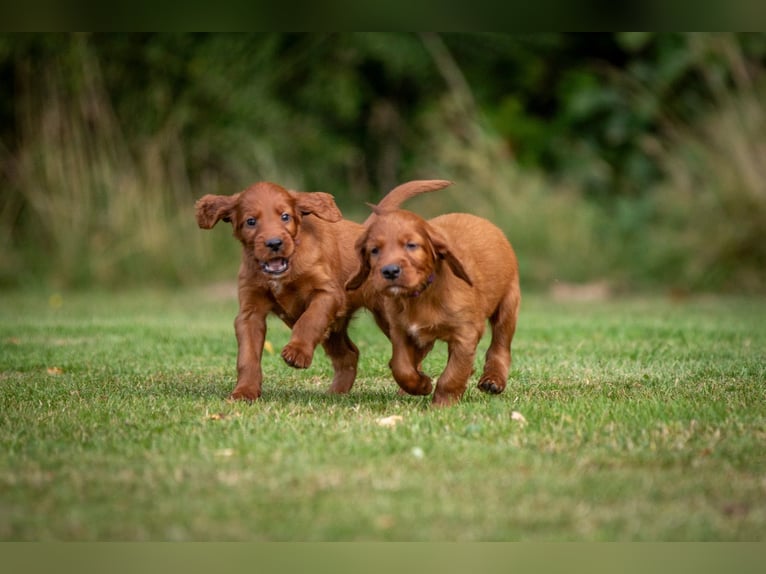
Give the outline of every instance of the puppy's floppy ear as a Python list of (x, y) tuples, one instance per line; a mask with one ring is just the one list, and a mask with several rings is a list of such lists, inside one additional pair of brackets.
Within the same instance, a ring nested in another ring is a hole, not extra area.
[(312, 214), (320, 218), (329, 222), (339, 222), (342, 218), (342, 214), (336, 204), (332, 195), (322, 192), (306, 192), (290, 191), (290, 193), (296, 200), (296, 209), (303, 215), (307, 215)]
[(195, 205), (197, 222), (199, 227), (203, 229), (211, 229), (219, 220), (231, 221), (235, 207), (239, 198), (239, 194), (229, 196), (208, 194), (199, 199)]
[(449, 248), (446, 238), (438, 231), (434, 227), (427, 225), (426, 232), (434, 252), (437, 257), (446, 261), (455, 276), (465, 281), (468, 285), (473, 286), (472, 281), (461, 263)]
[(355, 244), (355, 250), (359, 256), (360, 268), (355, 275), (346, 282), (345, 289), (348, 291), (356, 290), (363, 284), (371, 272), (371, 268), (366, 248), (367, 236), (368, 235), (365, 231), (357, 240)]

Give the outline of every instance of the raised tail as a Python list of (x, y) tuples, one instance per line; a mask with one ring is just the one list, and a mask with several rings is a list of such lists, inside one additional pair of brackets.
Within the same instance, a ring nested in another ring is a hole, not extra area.
[[(439, 190), (451, 185), (452, 182), (447, 180), (413, 180), (402, 184), (396, 187), (383, 197), (375, 207), (375, 211), (379, 213), (398, 209), (404, 201), (421, 194)], [(374, 214), (371, 214), (364, 223), (369, 223)]]

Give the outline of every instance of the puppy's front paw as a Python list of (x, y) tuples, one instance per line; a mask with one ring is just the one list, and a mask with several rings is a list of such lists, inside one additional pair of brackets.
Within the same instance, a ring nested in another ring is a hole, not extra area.
[(308, 368), (311, 364), (313, 356), (313, 349), (309, 348), (296, 342), (291, 342), (283, 348), (281, 355), (287, 364), (295, 368), (299, 368), (301, 369)]
[(462, 396), (463, 392), (444, 392), (437, 389), (433, 396), (432, 403), (434, 407), (447, 407), (452, 406), (458, 403)]
[(431, 378), (419, 371), (416, 378), (404, 378), (400, 377), (397, 381), (402, 392), (412, 395), (420, 396), (432, 394), (433, 386)]
[(240, 400), (250, 402), (257, 400), (261, 395), (261, 390), (249, 387), (241, 387), (237, 386), (232, 392), (229, 398), (232, 400)]

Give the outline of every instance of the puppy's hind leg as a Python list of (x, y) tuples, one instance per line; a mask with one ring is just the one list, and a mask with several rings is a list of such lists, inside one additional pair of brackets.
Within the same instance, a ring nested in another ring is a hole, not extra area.
[(322, 344), (325, 351), (332, 363), (334, 371), (334, 377), (328, 392), (334, 394), (348, 393), (351, 389), (355, 380), (359, 355), (358, 349), (350, 339), (347, 330), (349, 321), (345, 321), (339, 330), (332, 332)]
[(486, 354), (483, 373), (478, 383), (479, 389), (487, 393), (498, 394), (504, 391), (509, 373), (511, 362), (511, 344), (515, 332), (520, 300), (519, 287), (514, 287), (505, 295), (494, 314), (490, 318), (492, 333), (491, 342)]

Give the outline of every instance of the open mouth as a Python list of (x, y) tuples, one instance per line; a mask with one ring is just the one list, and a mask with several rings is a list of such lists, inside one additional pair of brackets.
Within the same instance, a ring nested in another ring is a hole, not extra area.
[(287, 271), (288, 267), (288, 260), (280, 257), (281, 258), (275, 258), (262, 263), (261, 264), (262, 270), (266, 273), (272, 275), (278, 275), (282, 274)]

